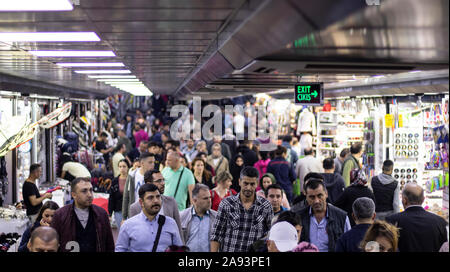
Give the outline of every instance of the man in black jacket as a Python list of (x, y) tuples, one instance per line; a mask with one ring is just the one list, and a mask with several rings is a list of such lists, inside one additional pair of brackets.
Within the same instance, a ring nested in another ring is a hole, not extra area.
[(337, 200), (342, 194), (345, 188), (345, 185), (344, 180), (340, 174), (336, 173), (335, 172), (335, 164), (333, 159), (331, 158), (327, 158), (323, 160), (323, 165), (324, 173), (322, 173), (324, 180), (325, 185), (328, 192), (329, 193), (328, 198), (329, 203), (330, 203), (334, 205)]
[(347, 216), (346, 212), (326, 202), (328, 195), (326, 188), (322, 180), (318, 179), (310, 179), (305, 185), (306, 198), (309, 205), (296, 213), (302, 218), (302, 226), (301, 241), (307, 241), (317, 246), (320, 252), (331, 252), (335, 251), (335, 246), (338, 239), (343, 233), (351, 229), (349, 220)]
[(424, 191), (422, 187), (415, 183), (407, 183), (402, 193), (402, 203), (405, 208), (404, 212), (398, 213), (387, 217), (386, 221), (400, 228), (400, 235), (398, 247), (400, 252), (438, 252), (440, 248), (447, 240), (446, 221), (439, 216), (426, 211), (421, 206), (424, 200)]
[(389, 160), (384, 160), (382, 170), (383, 171), (380, 175), (374, 176), (371, 181), (371, 185), (375, 199), (377, 218), (377, 220), (385, 220), (386, 217), (400, 212), (400, 187), (399, 182), (392, 177), (393, 167), (393, 161)]

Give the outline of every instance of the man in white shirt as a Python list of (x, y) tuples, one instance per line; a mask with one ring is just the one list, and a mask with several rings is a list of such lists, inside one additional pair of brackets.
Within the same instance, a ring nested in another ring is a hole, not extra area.
[(301, 190), (304, 194), (305, 193), (303, 188), (304, 184), (304, 178), (307, 174), (311, 172), (322, 173), (324, 172), (322, 164), (322, 162), (318, 159), (314, 157), (314, 153), (312, 148), (308, 148), (304, 150), (305, 157), (297, 161), (296, 171), (296, 174), (300, 181)]
[(136, 200), (140, 186), (144, 184), (144, 176), (146, 172), (154, 169), (155, 161), (155, 155), (151, 153), (145, 152), (140, 155), (140, 167), (133, 172), (128, 175), (123, 194), (123, 198), (122, 209), (123, 220), (129, 219), (129, 209), (130, 205), (134, 203)]

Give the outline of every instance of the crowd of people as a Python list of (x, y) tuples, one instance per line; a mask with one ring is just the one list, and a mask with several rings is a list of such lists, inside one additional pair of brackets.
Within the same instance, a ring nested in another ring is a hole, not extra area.
[[(299, 148), (299, 139), (291, 135), (285, 136), (275, 150), (268, 152), (260, 150), (261, 141), (237, 140), (227, 126), (224, 135), (216, 135), (210, 140), (194, 140), (192, 136), (185, 139), (173, 140), (170, 135), (171, 120), (150, 109), (145, 116), (141, 111), (126, 115), (121, 121), (112, 118), (95, 143), (95, 149), (103, 155), (95, 165), (111, 176), (111, 182), (105, 191), (109, 194), (108, 211), (93, 204), (93, 176), (82, 163), (67, 158), (62, 169), (62, 176), (71, 182), (72, 203), (60, 208), (52, 201), (42, 202), (52, 194), (40, 195), (34, 183), (42, 171), (40, 165), (33, 165), (23, 188), (24, 201), (33, 224), (24, 235), (20, 250), (27, 251), (135, 252), (139, 251), (244, 252), (252, 251), (263, 252), (293, 251), (298, 252), (348, 252), (371, 251), (401, 252), (424, 251), (436, 252), (448, 245), (446, 220), (421, 208), (424, 199), (424, 189), (413, 183), (407, 184), (401, 193), (399, 183), (392, 176), (393, 162), (387, 159), (383, 164), (383, 173), (371, 179), (370, 186), (360, 161), (363, 150), (361, 143), (356, 143), (341, 152), (337, 158), (316, 159), (312, 148)], [(118, 231), (117, 242), (113, 239), (111, 220)], [(239, 116), (234, 119), (235, 124), (247, 123)], [(405, 210), (400, 213), (400, 201)]]

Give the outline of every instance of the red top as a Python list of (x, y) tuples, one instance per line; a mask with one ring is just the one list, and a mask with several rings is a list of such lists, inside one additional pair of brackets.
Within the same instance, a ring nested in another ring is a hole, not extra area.
[(221, 198), (217, 192), (213, 190), (210, 190), (211, 195), (212, 199), (212, 209), (215, 211), (217, 211), (219, 207), (219, 205), (222, 200), (223, 199), (227, 197), (232, 195), (236, 195), (237, 193), (235, 190), (231, 189), (229, 189), (227, 193), (224, 197), (224, 198)]

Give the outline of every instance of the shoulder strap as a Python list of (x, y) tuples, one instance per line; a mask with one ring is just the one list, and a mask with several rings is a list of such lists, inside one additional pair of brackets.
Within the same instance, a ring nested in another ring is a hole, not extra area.
[(158, 229), (157, 233), (152, 250), (152, 252), (156, 252), (157, 247), (159, 243), (160, 237), (162, 230), (162, 228), (165, 222), (165, 218), (166, 219), (164, 215), (159, 215), (158, 222)]
[(177, 194), (177, 193), (180, 183), (184, 170), (184, 168), (183, 166), (182, 172), (180, 174), (177, 185), (174, 196), (175, 199)]
[(217, 166), (217, 170), (219, 168), (223, 161), (224, 157), (223, 155), (219, 162)]

